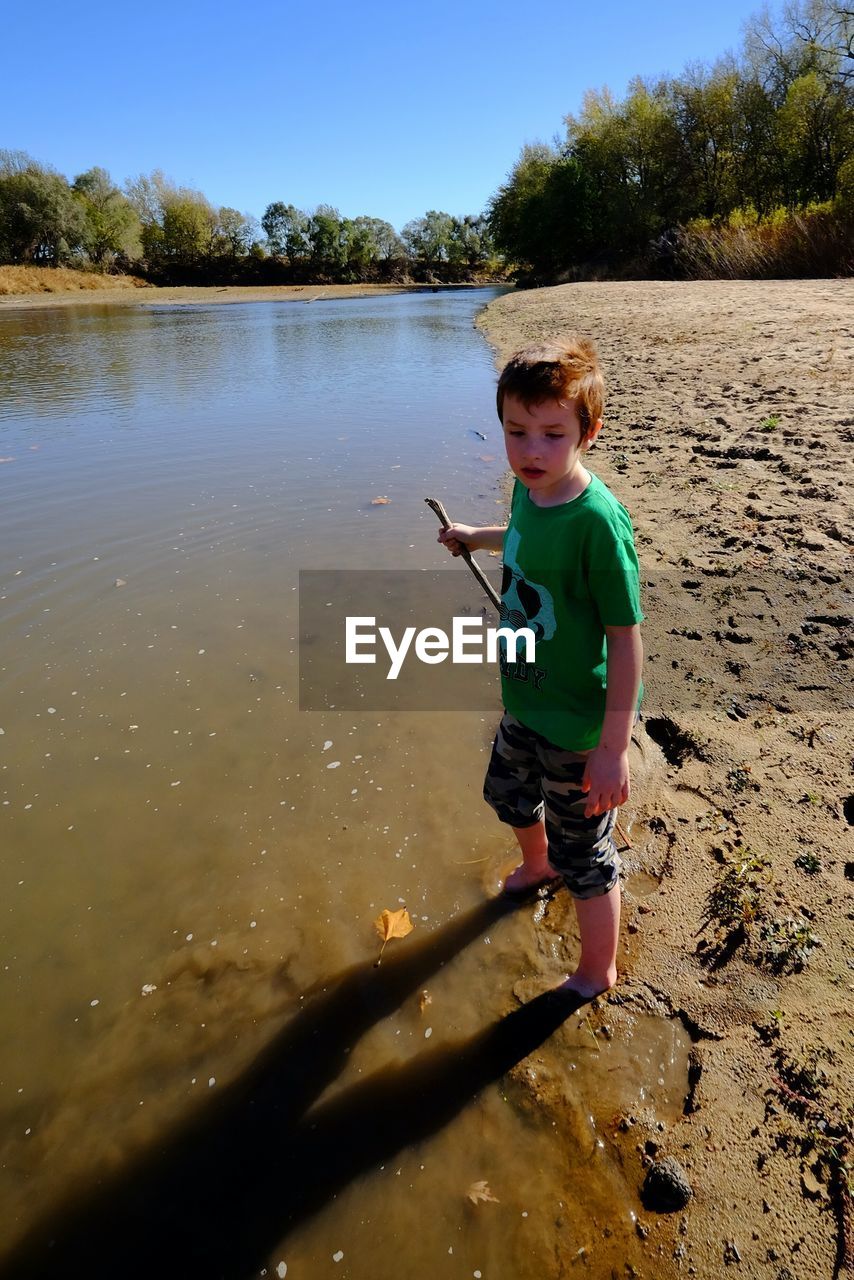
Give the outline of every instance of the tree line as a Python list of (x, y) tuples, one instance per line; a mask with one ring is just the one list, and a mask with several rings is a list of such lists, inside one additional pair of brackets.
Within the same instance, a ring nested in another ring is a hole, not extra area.
[(202, 192), (177, 185), (158, 171), (131, 179), (120, 189), (104, 168), (95, 167), (69, 181), (64, 176), (22, 152), (0, 151), (0, 263), (86, 266), (100, 270), (136, 272), (160, 283), (356, 282), (405, 280), (444, 281), (476, 280), (496, 270), (492, 241), (484, 215), (459, 217), (433, 210), (405, 224), (400, 234), (387, 222), (367, 215), (349, 219), (327, 204), (307, 213), (281, 201), (270, 203), (260, 221), (231, 207), (215, 207)]
[(513, 170), (489, 203), (488, 220), (497, 248), (516, 264), (520, 276), (533, 283), (595, 275), (831, 274), (854, 271), (854, 11), (836, 0), (794, 0), (775, 22), (766, 12), (748, 23), (742, 53), (721, 59), (711, 66), (690, 66), (680, 77), (632, 81), (622, 101), (606, 90), (587, 92), (579, 115), (566, 117), (564, 139), (524, 147)]
[(788, 0), (778, 19), (765, 11), (748, 24), (741, 52), (708, 65), (689, 66), (679, 77), (632, 81), (622, 101), (605, 89), (588, 91), (578, 116), (566, 116), (564, 138), (526, 146), (483, 214), (457, 217), (433, 209), (397, 231), (378, 217), (345, 218), (329, 204), (307, 212), (281, 200), (269, 203), (260, 221), (231, 207), (214, 207), (200, 191), (178, 186), (158, 171), (116, 185), (104, 168), (93, 168), (71, 180), (20, 152), (0, 151), (0, 262), (63, 264), (132, 271), (161, 283), (428, 281), (480, 280), (510, 271), (522, 282), (542, 283), (583, 277), (829, 275), (854, 272), (854, 13), (845, 0)]

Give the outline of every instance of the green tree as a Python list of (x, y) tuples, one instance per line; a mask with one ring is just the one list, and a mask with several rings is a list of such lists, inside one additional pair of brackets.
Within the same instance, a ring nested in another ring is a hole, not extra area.
[(260, 230), (257, 220), (250, 215), (229, 207), (221, 207), (218, 211), (214, 230), (213, 251), (216, 256), (229, 259), (233, 263), (247, 256), (252, 250), (253, 245), (258, 241)]
[(368, 231), (375, 249), (375, 260), (381, 262), (397, 261), (405, 256), (405, 246), (392, 225), (382, 219), (362, 215), (353, 220), (355, 225)]
[(344, 259), (343, 266), (343, 273), (348, 280), (356, 282), (369, 280), (378, 257), (378, 248), (371, 228), (363, 217), (362, 219), (343, 219), (340, 232)]
[(270, 249), (274, 255), (287, 258), (292, 267), (302, 261), (308, 254), (308, 216), (303, 212), (292, 205), (281, 202), (275, 202), (268, 205), (261, 220), (261, 225), (267, 238)]
[(145, 260), (154, 271), (168, 275), (189, 270), (192, 274), (212, 260), (217, 248), (218, 214), (202, 192), (177, 186), (157, 169), (150, 175), (142, 175), (126, 184), (127, 198), (136, 210), (142, 224), (140, 235)]
[(0, 260), (8, 262), (37, 263), (47, 265), (58, 265), (82, 254), (86, 239), (86, 220), (84, 212), (64, 177), (21, 152), (0, 151)]
[(854, 151), (854, 116), (845, 98), (849, 96), (813, 70), (790, 82), (786, 97), (777, 114), (778, 138), (787, 177), (787, 203), (791, 205), (831, 199), (836, 194), (837, 175), (843, 163)]
[(149, 175), (141, 174), (133, 179), (128, 179), (125, 185), (126, 196), (136, 212), (142, 226), (145, 227), (162, 222), (165, 201), (176, 189), (174, 184), (159, 170), (155, 170)]
[(648, 83), (639, 78), (631, 81), (625, 102), (617, 102), (608, 89), (586, 93), (579, 117), (567, 116), (567, 151), (581, 166), (590, 195), (597, 208), (596, 253), (612, 258), (621, 253), (635, 253), (680, 216), (685, 204), (683, 150), (670, 83), (662, 81)]
[(488, 208), (487, 221), (496, 248), (526, 276), (541, 279), (549, 278), (586, 260), (600, 247), (600, 228), (603, 214), (596, 203), (593, 177), (577, 157), (563, 154), (544, 144), (530, 144), (525, 146), (511, 174), (492, 199)]
[(467, 215), (461, 218), (453, 217), (449, 245), (449, 262), (458, 268), (464, 268), (471, 272), (490, 258), (494, 248), (487, 220), (485, 215)]
[(344, 261), (342, 269), (343, 276), (354, 282), (372, 279), (389, 274), (392, 268), (405, 257), (405, 248), (390, 223), (363, 214), (353, 219), (345, 219), (341, 222), (340, 235)]
[(542, 262), (545, 244), (544, 223), (544, 196), (550, 173), (560, 156), (552, 147), (539, 143), (525, 145), (512, 171), (489, 202), (487, 213), (488, 224), (496, 246), (510, 261), (527, 271), (538, 269)]
[(737, 204), (741, 207), (753, 207), (761, 217), (785, 201), (784, 159), (780, 150), (775, 106), (771, 97), (748, 66), (742, 72), (736, 91), (734, 130), (734, 142), (736, 157), (734, 176)]
[(739, 162), (738, 91), (740, 78), (735, 66), (720, 64), (711, 71), (699, 66), (688, 69), (683, 77), (675, 83), (676, 110), (689, 186), (690, 207), (682, 213), (713, 217), (728, 213), (738, 202)]
[(430, 271), (436, 270), (449, 261), (453, 228), (453, 219), (448, 213), (434, 210), (430, 210), (423, 217), (409, 221), (402, 229), (401, 237), (411, 257)]
[(180, 189), (168, 198), (163, 211), (162, 230), (162, 252), (164, 257), (180, 265), (196, 266), (211, 255), (215, 238), (217, 222), (216, 211), (200, 193)]
[(310, 269), (314, 278), (326, 278), (334, 280), (339, 277), (346, 265), (347, 254), (342, 222), (338, 210), (329, 205), (319, 205), (308, 219), (307, 234)]
[(104, 267), (120, 255), (132, 259), (141, 253), (140, 220), (132, 204), (113, 183), (107, 171), (99, 167), (95, 167), (74, 178), (72, 189), (82, 205), (86, 221), (85, 246), (91, 262)]

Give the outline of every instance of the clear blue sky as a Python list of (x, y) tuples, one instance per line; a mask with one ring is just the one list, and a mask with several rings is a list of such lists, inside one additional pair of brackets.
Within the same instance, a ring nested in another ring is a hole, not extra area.
[(678, 74), (689, 61), (709, 61), (741, 45), (743, 23), (760, 6), (760, 0), (717, 0), (713, 3), (553, 0), (524, 4), (517, 0), (436, 0), (414, 3), (285, 0), (258, 7), (185, 0), (128, 5), (102, 0), (44, 0), (32, 10), (23, 5), (7, 6), (3, 21), (5, 54), (0, 82), (0, 147), (23, 149), (71, 177), (96, 164), (107, 168), (117, 182), (158, 167), (181, 185), (198, 187), (212, 200), (258, 216), (277, 198), (309, 210), (321, 202), (335, 205), (345, 217), (364, 213), (387, 219), (397, 228), (433, 207), (456, 214), (479, 213), (513, 164), (523, 143), (563, 134), (563, 116), (579, 109), (585, 89), (607, 85), (620, 97), (632, 75)]

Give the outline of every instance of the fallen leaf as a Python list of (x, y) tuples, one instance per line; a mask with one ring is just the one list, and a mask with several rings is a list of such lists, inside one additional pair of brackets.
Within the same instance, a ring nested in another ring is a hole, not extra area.
[(426, 989), (421, 991), (419, 998), (419, 1010), (422, 1014), (426, 1008), (432, 1003), (432, 998)]
[(500, 1203), (496, 1197), (492, 1194), (487, 1182), (484, 1179), (471, 1184), (466, 1193), (468, 1199), (475, 1204), (479, 1202), (489, 1202)]
[(371, 500), (371, 505), (384, 505), (389, 503), (390, 499), (386, 496), (377, 496)]
[(806, 1195), (815, 1198), (827, 1198), (827, 1192), (825, 1188), (810, 1169), (805, 1169), (801, 1175), (801, 1181), (803, 1190)]
[(384, 909), (380, 916), (374, 921), (374, 925), (379, 935), (383, 940), (380, 954), (375, 966), (379, 966), (387, 942), (393, 938), (401, 938), (407, 936), (414, 928), (408, 912), (405, 907), (395, 911)]
[(495, 455), (486, 454), (482, 454), (477, 456), (482, 462), (489, 463), (495, 460)]

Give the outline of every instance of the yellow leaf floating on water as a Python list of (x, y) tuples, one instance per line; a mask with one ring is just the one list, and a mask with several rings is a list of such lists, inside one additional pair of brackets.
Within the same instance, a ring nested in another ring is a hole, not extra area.
[(376, 496), (371, 501), (371, 505), (384, 505), (389, 503), (390, 499), (386, 496)]
[(375, 967), (380, 964), (383, 952), (388, 941), (393, 938), (401, 938), (407, 936), (414, 928), (408, 912), (405, 907), (395, 911), (384, 909), (380, 916), (374, 921), (374, 925), (383, 942), (379, 957), (376, 963)]
[(496, 1197), (492, 1194), (487, 1182), (484, 1179), (471, 1184), (466, 1194), (468, 1199), (473, 1203), (486, 1202), (500, 1203)]

